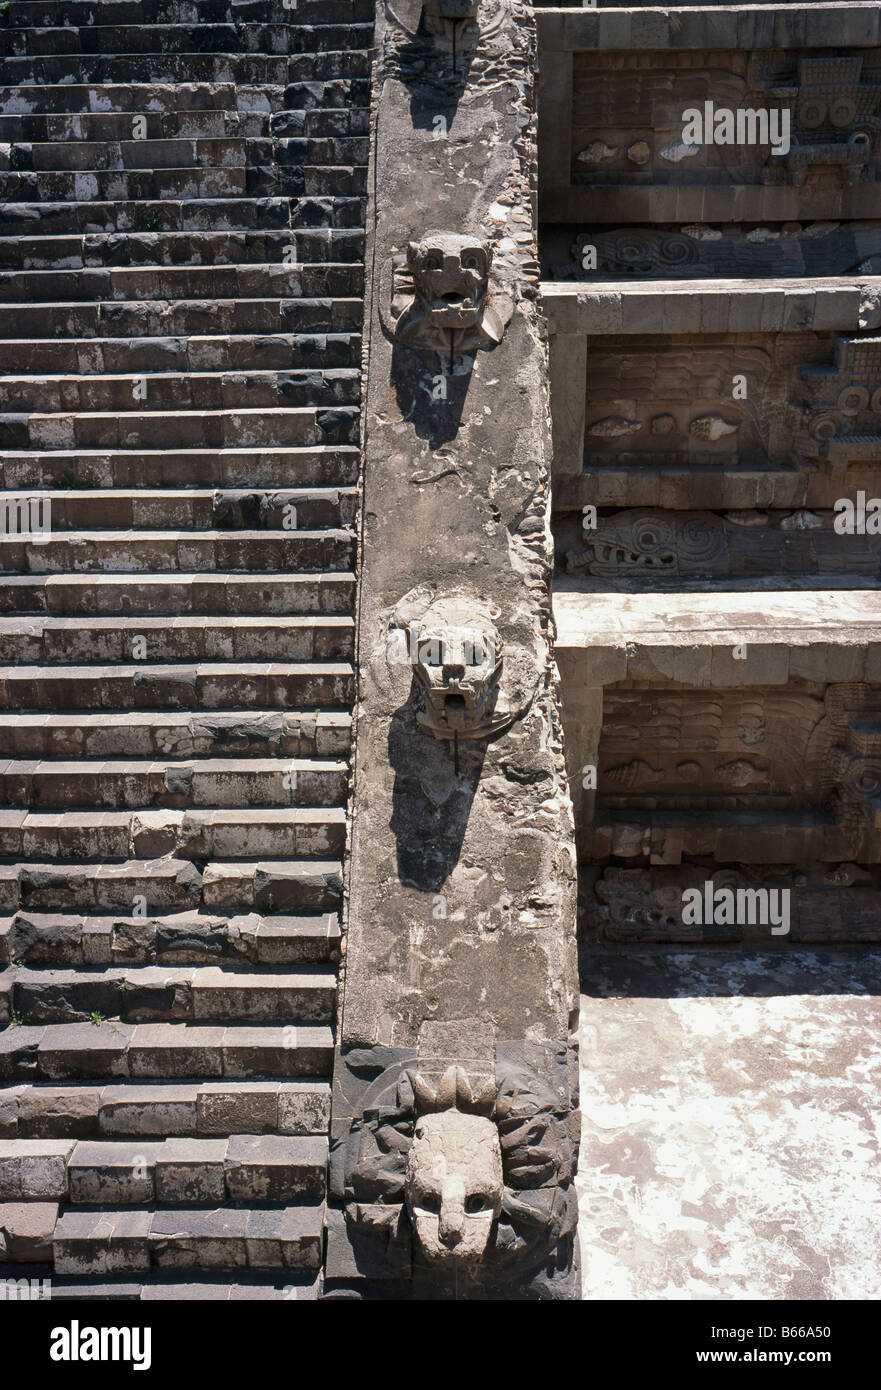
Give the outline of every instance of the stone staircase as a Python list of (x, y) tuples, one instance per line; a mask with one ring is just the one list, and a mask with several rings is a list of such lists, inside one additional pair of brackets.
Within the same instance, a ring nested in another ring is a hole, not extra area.
[(320, 1271), (350, 737), (358, 471), (360, 346), (372, 0), (299, 0), (295, 11), (263, 0), (13, 0), (0, 14), (0, 826), (0, 1257), (2, 1274), (52, 1276), (53, 1297), (314, 1297)]

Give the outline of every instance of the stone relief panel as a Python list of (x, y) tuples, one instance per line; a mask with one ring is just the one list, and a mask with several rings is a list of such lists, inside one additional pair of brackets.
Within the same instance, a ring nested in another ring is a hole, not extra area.
[(543, 227), (541, 252), (543, 277), (555, 281), (595, 281), (631, 279), (680, 280), (753, 277), (774, 279), (881, 274), (881, 223), (867, 221), (845, 224), (833, 221), (750, 224), (698, 223), (679, 225), (586, 229), (573, 236), (570, 226)]
[(376, 653), (375, 666), (382, 662), (386, 669), (379, 679), (388, 680), (403, 694), (403, 683), (398, 673), (412, 668), (409, 704), (418, 728), (442, 741), (490, 739), (503, 732), (527, 712), (538, 688), (540, 673), (537, 653), (521, 645), (510, 629), (504, 639), (499, 628), (507, 627), (498, 608), (466, 589), (437, 594), (422, 586), (402, 598), (388, 619), (384, 649)]
[[(809, 809), (823, 799), (822, 783), (817, 782), (823, 758), (809, 756), (816, 730), (827, 716), (823, 699), (815, 695), (786, 691), (605, 690), (602, 734), (598, 764), (598, 806), (620, 810), (687, 809), (702, 810), (744, 808), (760, 811)], [(645, 729), (652, 729), (650, 753), (646, 748)]]
[(582, 900), (582, 920), (587, 940), (612, 943), (667, 944), (716, 944), (746, 941), (772, 944), (776, 937), (792, 944), (881, 941), (881, 874), (853, 862), (807, 866), (796, 864), (719, 867), (713, 864), (641, 869), (606, 867), (587, 889)]
[[(881, 50), (873, 49), (850, 55), (830, 56), (790, 51), (748, 52), (619, 52), (612, 67), (605, 53), (581, 52), (574, 55), (572, 177), (574, 184), (777, 184), (802, 185), (808, 177), (840, 188), (876, 179), (881, 155)], [(702, 123), (691, 127), (692, 139), (684, 140), (686, 111), (700, 111)], [(755, 112), (787, 113), (786, 122), (758, 122)]]
[(876, 580), (881, 572), (881, 535), (848, 535), (835, 532), (836, 513), (799, 509), (789, 512), (747, 511), (726, 513), (665, 511), (654, 509), (631, 509), (606, 516), (600, 513), (596, 528), (584, 532), (564, 556), (567, 574), (654, 585), (660, 579), (698, 579), (785, 575), (844, 575)]
[(868, 334), (849, 337), (796, 332), (760, 335), (711, 335), (698, 339), (604, 338), (587, 351), (584, 457), (585, 465), (677, 464), (710, 465), (768, 464), (807, 469), (847, 468), (848, 462), (881, 458), (881, 338)]
[[(669, 688), (605, 689), (602, 731), (597, 758), (595, 821), (582, 846), (581, 859), (618, 859), (670, 865), (701, 856), (725, 862), (735, 858), (758, 863), (793, 858), (804, 864), (850, 858), (865, 865), (881, 864), (881, 690), (862, 683), (836, 683), (812, 693), (790, 689), (700, 690)], [(651, 749), (645, 743), (645, 728), (652, 729)]]
[(504, 294), (497, 278), (491, 279), (493, 249), (490, 242), (475, 236), (437, 231), (409, 244), (405, 255), (393, 256), (384, 323), (391, 337), (398, 343), (421, 352), (436, 352), (445, 358), (497, 345), (513, 312), (513, 299)]
[[(526, 1296), (564, 1296), (571, 1282), (577, 1203), (573, 1182), (577, 1160), (578, 1116), (569, 1088), (566, 1046), (499, 1045), (490, 1074), (452, 1063), (441, 1074), (427, 1075), (404, 1059), (385, 1066), (357, 1098), (345, 1142), (340, 1175), (348, 1234), (358, 1266), (378, 1278), (412, 1277), (415, 1290), (430, 1282), (433, 1297), (481, 1297), (513, 1281)], [(352, 1059), (357, 1069), (371, 1064), (367, 1052)], [(545, 1059), (543, 1070), (536, 1070), (536, 1059)]]
[(836, 339), (833, 365), (807, 364), (798, 369), (795, 396), (802, 425), (802, 436), (798, 444), (804, 458), (846, 459), (858, 452), (877, 461), (881, 458), (881, 337), (869, 335)]
[(826, 716), (813, 735), (808, 748), (808, 757), (826, 794), (833, 799), (838, 819), (855, 830), (881, 831), (881, 691), (861, 682), (829, 686), (825, 698)]

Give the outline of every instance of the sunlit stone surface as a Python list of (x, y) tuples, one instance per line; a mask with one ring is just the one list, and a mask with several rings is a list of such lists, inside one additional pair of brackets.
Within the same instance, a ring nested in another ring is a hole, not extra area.
[(579, 1184), (584, 1299), (875, 1299), (881, 1295), (881, 1188), (878, 1163), (881, 998), (881, 953), (833, 951), (655, 952), (644, 950), (582, 959), (581, 1075), (583, 1124)]

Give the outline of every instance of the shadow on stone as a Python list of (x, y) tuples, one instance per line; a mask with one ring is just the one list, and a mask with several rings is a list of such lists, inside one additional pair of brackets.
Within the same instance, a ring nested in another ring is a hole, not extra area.
[(479, 784), (487, 746), (487, 739), (459, 741), (457, 774), (455, 745), (425, 733), (418, 727), (412, 702), (417, 691), (414, 681), (410, 701), (396, 711), (390, 726), (388, 745), (389, 760), (395, 771), (391, 825), (397, 843), (397, 867), (399, 880), (425, 892), (439, 892), (458, 861), (476, 790)]
[(417, 436), (427, 441), (433, 449), (455, 438), (460, 428), (474, 364), (473, 355), (452, 353), (447, 359), (436, 352), (419, 353), (396, 343), (392, 354), (391, 376), (399, 409), (403, 417), (411, 423)]

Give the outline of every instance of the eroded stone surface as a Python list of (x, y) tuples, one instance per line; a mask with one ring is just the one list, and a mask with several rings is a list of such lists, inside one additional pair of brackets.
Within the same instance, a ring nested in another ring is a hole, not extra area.
[(735, 953), (681, 950), (668, 954), (646, 951), (582, 956), (582, 1145), (578, 1180), (585, 1299), (877, 1299), (881, 1293), (881, 1200), (876, 1099), (881, 1070), (876, 1040), (881, 1016), (881, 954), (789, 951)]

